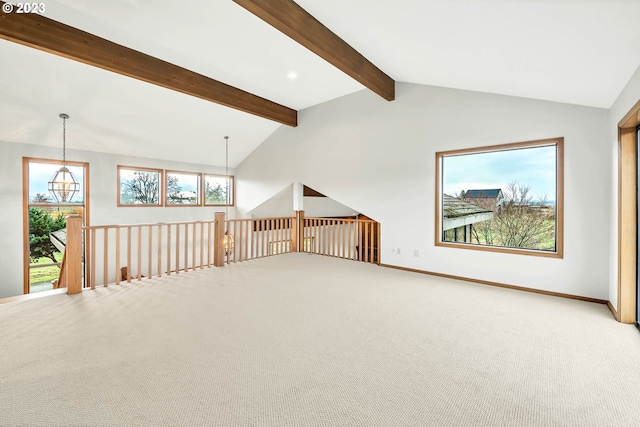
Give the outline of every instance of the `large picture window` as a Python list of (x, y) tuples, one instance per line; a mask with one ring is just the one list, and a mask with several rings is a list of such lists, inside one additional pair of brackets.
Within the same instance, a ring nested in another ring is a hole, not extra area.
[(118, 166), (118, 187), (119, 191), (118, 202), (118, 206), (161, 206), (162, 203), (160, 195), (161, 195), (162, 170), (134, 167)]
[(550, 139), (442, 152), (436, 153), (437, 188), (436, 195), (436, 245), (462, 248), (563, 258), (563, 138)]

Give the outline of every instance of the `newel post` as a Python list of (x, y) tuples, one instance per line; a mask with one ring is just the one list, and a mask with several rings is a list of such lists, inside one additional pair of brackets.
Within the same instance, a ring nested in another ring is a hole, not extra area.
[(214, 252), (214, 266), (219, 267), (224, 266), (225, 260), (224, 236), (225, 230), (225, 212), (216, 212), (214, 217), (215, 221)]
[(298, 237), (297, 239), (298, 231), (298, 218), (297, 211), (293, 211), (292, 215), (291, 224), (291, 236), (290, 234), (291, 239), (290, 246), (291, 252), (298, 252), (297, 247)]
[(67, 294), (71, 295), (82, 292), (82, 215), (73, 214), (66, 217), (66, 238), (65, 251), (66, 265), (64, 273), (66, 277), (64, 278), (67, 288)]
[(301, 237), (303, 233), (304, 225), (304, 211), (293, 211), (292, 217), (291, 236), (291, 252), (300, 252), (302, 248), (301, 245), (302, 239)]
[(298, 213), (297, 226), (298, 224), (297, 241), (297, 251), (300, 252), (304, 252), (304, 210), (299, 210)]

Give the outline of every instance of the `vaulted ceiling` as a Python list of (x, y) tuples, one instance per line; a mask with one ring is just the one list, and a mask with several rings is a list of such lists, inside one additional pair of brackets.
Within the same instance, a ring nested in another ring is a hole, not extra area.
[[(609, 108), (640, 63), (640, 1), (632, 0), (359, 0), (297, 0), (298, 4), (396, 81), (449, 87)], [(59, 146), (61, 125), (58, 113), (68, 112), (68, 148), (219, 165), (224, 165), (224, 135), (230, 135), (230, 164), (234, 167), (282, 124), (15, 43), (0, 39), (0, 141)], [(44, 16), (241, 89), (296, 110), (300, 110), (360, 90), (369, 89), (231, 0), (197, 0), (181, 3), (165, 0), (46, 0)]]

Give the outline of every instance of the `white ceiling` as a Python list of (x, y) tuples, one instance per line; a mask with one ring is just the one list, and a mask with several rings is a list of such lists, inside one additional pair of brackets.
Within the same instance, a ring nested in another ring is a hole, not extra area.
[[(605, 108), (609, 108), (640, 63), (640, 0), (298, 0), (299, 4), (395, 80), (519, 96)], [(230, 164), (233, 168), (281, 125), (215, 104), (12, 43), (0, 40), (0, 140), (54, 146), (61, 145), (59, 112), (69, 113), (67, 147), (222, 166), (224, 162), (224, 135), (230, 135)], [(229, 0), (195, 0), (180, 3), (167, 0), (46, 0), (45, 16), (189, 69), (298, 110), (363, 89), (361, 85)], [(294, 81), (286, 77), (293, 70), (299, 75)]]

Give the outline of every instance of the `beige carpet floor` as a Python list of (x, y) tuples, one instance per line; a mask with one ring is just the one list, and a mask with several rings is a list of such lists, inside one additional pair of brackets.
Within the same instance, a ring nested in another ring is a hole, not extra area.
[(640, 426), (640, 332), (633, 326), (616, 323), (606, 306), (404, 272), (355, 262), (305, 254), (292, 254), (84, 292), (75, 296), (60, 295), (0, 305), (0, 426)]

